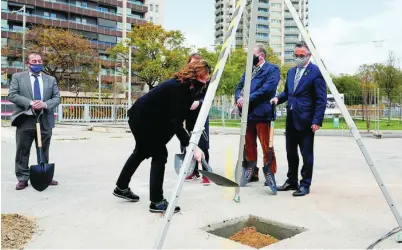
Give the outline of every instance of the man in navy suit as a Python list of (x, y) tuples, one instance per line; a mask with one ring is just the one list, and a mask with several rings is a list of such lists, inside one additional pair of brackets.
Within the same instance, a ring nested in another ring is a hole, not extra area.
[[(265, 166), (268, 162), (269, 142), (271, 120), (275, 119), (270, 101), (275, 96), (280, 77), (280, 71), (278, 66), (268, 63), (265, 59), (267, 54), (263, 45), (257, 45), (253, 52), (253, 67), (249, 101), (249, 108), (246, 133), (245, 138), (243, 169), (242, 181), (241, 186), (244, 186), (247, 182), (254, 181), (258, 181), (257, 155), (257, 137), (259, 138), (264, 154), (263, 160)], [(273, 153), (272, 163), (266, 168), (268, 173), (264, 173), (266, 180), (265, 184), (271, 188), (274, 194), (276, 194), (276, 185), (274, 175), (276, 172), (276, 161), (275, 156)], [(240, 111), (243, 105), (243, 90), (245, 79), (245, 72), (239, 83), (235, 93), (235, 100)]]
[[(272, 99), (270, 103), (280, 104), (287, 101), (286, 140), (286, 144), (288, 167), (287, 180), (282, 186), (278, 187), (278, 191), (296, 190), (292, 196), (303, 196), (309, 193), (312, 178), (314, 158), (314, 153), (313, 149), (314, 143), (314, 134), (322, 125), (327, 101), (326, 84), (320, 72), (318, 67), (310, 62), (311, 54), (307, 45), (303, 40), (296, 44), (294, 54), (296, 67), (291, 68), (288, 72), (284, 91)], [(298, 169), (299, 165), (298, 146), (300, 149), (303, 160), (303, 165), (301, 171), (302, 180), (298, 184)]]

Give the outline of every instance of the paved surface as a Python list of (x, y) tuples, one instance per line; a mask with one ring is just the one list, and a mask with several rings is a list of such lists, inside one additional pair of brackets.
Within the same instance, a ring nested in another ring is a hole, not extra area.
[[(241, 189), (241, 204), (232, 202), (232, 190), (213, 185), (204, 188), (198, 181), (185, 183), (179, 202), (183, 212), (174, 216), (164, 247), (169, 248), (197, 248), (220, 249), (235, 248), (240, 249), (249, 247), (210, 234), (200, 229), (208, 225), (251, 214), (291, 225), (307, 228), (305, 232), (267, 248), (365, 248), (384, 234), (398, 226), (374, 178), (352, 137), (316, 137), (316, 158), (311, 195), (295, 198), (288, 192), (272, 196), (261, 180)], [(30, 185), (26, 190), (15, 191), (14, 163), (15, 151), (14, 127), (2, 128), (1, 161), (2, 213), (20, 213), (37, 217), (39, 231), (26, 247), (39, 249), (72, 248), (152, 248), (163, 221), (160, 216), (148, 212), (149, 200), (149, 160), (142, 163), (132, 179), (131, 187), (141, 198), (139, 203), (131, 203), (120, 200), (112, 195), (116, 179), (125, 161), (133, 149), (135, 143), (130, 133), (106, 133), (82, 131), (76, 128), (55, 128), (50, 153), (52, 162), (56, 163), (55, 179), (61, 184), (38, 193)], [(395, 205), (402, 211), (402, 174), (401, 139), (380, 139), (364, 138), (364, 142), (377, 166), (379, 173), (395, 201)], [(234, 167), (239, 139), (237, 135), (211, 135), (211, 167), (218, 173), (227, 173), (226, 163)], [(179, 152), (179, 142), (175, 137), (168, 145), (170, 154), (167, 165), (164, 185), (166, 198), (170, 199), (177, 177), (173, 169), (173, 154)], [(286, 176), (287, 166), (283, 136), (277, 135), (275, 141), (278, 163), (277, 183), (282, 184)], [(381, 245), (390, 248), (399, 248), (395, 236)], [(31, 165), (35, 163), (35, 157), (30, 158)], [(31, 155), (36, 154), (33, 147)]]

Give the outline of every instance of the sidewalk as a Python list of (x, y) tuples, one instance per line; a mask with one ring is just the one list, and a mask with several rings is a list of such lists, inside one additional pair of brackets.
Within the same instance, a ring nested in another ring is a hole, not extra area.
[[(127, 123), (69, 123), (66, 122), (62, 123), (58, 123), (55, 127), (66, 128), (74, 126), (83, 130), (89, 130), (99, 132), (114, 132), (119, 133), (130, 132), (129, 128)], [(349, 137), (353, 137), (349, 130), (320, 129), (320, 130), (316, 132), (316, 136), (332, 136)], [(210, 126), (210, 134), (216, 134), (239, 135), (240, 133), (240, 128), (224, 127)], [(402, 138), (402, 130), (380, 130), (381, 138)], [(376, 132), (374, 131), (368, 132), (365, 130), (361, 130), (360, 133), (362, 137), (371, 138), (375, 138)], [(275, 129), (275, 135), (284, 135), (285, 129)]]

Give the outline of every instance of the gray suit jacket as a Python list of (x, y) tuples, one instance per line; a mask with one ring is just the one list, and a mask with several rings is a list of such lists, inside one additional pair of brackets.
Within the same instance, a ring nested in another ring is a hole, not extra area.
[[(33, 99), (33, 92), (31, 84), (30, 76), (28, 71), (13, 74), (9, 89), (8, 97), (10, 102), (14, 103), (14, 110), (11, 116), (11, 124), (18, 127), (20, 115), (27, 111), (31, 108), (30, 103)], [(57, 83), (55, 78), (41, 72), (43, 81), (43, 100), (47, 105), (47, 110), (45, 107), (41, 120), (43, 124), (44, 128), (49, 129), (54, 128), (54, 114), (55, 108), (61, 103), (60, 93), (58, 88)]]

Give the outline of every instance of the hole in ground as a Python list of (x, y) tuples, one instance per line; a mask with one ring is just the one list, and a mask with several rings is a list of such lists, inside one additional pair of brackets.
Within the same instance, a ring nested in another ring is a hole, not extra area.
[(307, 230), (306, 228), (291, 225), (269, 220), (254, 215), (246, 216), (224, 221), (216, 224), (205, 226), (202, 230), (214, 235), (241, 243), (257, 249), (274, 244), (282, 240), (290, 238)]

